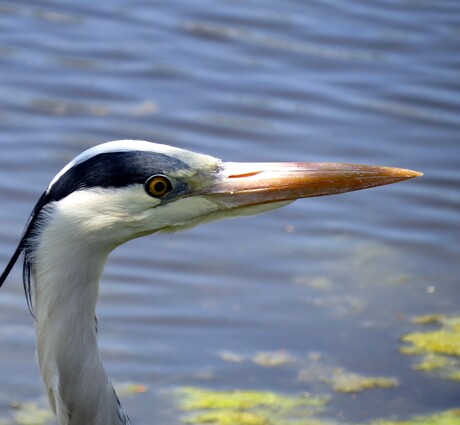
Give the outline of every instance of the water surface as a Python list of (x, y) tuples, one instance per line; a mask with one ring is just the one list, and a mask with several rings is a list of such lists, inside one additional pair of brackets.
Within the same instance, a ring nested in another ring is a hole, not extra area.
[[(128, 243), (111, 255), (103, 278), (99, 305), (100, 345), (108, 372), (115, 382), (136, 382), (148, 387), (149, 393), (121, 398), (134, 424), (178, 424), (178, 413), (162, 391), (188, 385), (217, 389), (257, 389), (287, 393), (332, 393), (324, 383), (299, 379), (300, 372), (315, 362), (327, 370), (337, 368), (368, 375), (397, 377), (401, 386), (392, 390), (371, 390), (354, 396), (333, 394), (324, 416), (345, 422), (392, 417), (401, 418), (460, 407), (460, 384), (412, 369), (415, 359), (398, 354), (400, 336), (415, 329), (409, 318), (426, 313), (459, 314), (460, 235), (458, 227), (460, 170), (460, 4), (454, 0), (301, 1), (241, 0), (215, 1), (16, 1), (0, 2), (0, 264), (7, 264), (30, 210), (55, 173), (79, 152), (95, 144), (114, 139), (142, 139), (171, 144), (234, 161), (339, 161), (397, 166), (424, 171), (425, 177), (391, 186), (334, 197), (304, 200), (264, 216), (214, 223), (179, 234), (153, 236)], [(43, 393), (34, 358), (33, 323), (23, 298), (20, 267), (16, 267), (0, 294), (0, 416), (11, 415), (10, 402), (38, 400)], [(281, 368), (264, 368), (251, 361), (258, 352), (287, 352), (297, 360)], [(240, 363), (229, 362), (225, 352), (239, 356)]]

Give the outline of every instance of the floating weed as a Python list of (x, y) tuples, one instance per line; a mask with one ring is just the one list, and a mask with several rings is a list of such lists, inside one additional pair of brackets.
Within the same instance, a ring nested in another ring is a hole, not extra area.
[(245, 361), (245, 357), (237, 353), (229, 351), (220, 351), (218, 355), (221, 360), (232, 363), (241, 363)]
[(403, 346), (399, 348), (399, 352), (402, 354), (407, 355), (422, 355), (427, 351), (425, 351), (420, 348), (413, 345), (411, 346)]
[(424, 356), (421, 361), (413, 367), (417, 370), (428, 371), (432, 371), (436, 370), (456, 367), (458, 365), (458, 361), (455, 360), (446, 356), (435, 354), (430, 353)]
[(416, 332), (408, 334), (402, 337), (402, 341), (411, 344), (416, 351), (428, 354), (433, 353), (460, 357), (460, 316), (453, 317), (449, 317), (441, 315), (426, 315), (417, 317), (413, 319), (413, 323), (423, 325), (436, 323), (441, 325), (440, 329), (421, 332)]
[(252, 359), (253, 363), (259, 366), (266, 367), (270, 368), (283, 366), (289, 364), (295, 363), (296, 359), (295, 357), (285, 350), (282, 350), (274, 352), (260, 352), (253, 356)]
[(411, 320), (412, 323), (421, 325), (432, 324), (436, 324), (443, 323), (444, 317), (443, 315), (437, 314), (429, 314), (427, 315), (417, 316)]
[(251, 361), (255, 364), (261, 367), (272, 368), (276, 367), (280, 367), (291, 364), (295, 363), (299, 360), (296, 357), (285, 350), (280, 350), (276, 351), (272, 351), (258, 352), (251, 356), (244, 356), (240, 354), (234, 352), (226, 351), (222, 351), (218, 353), (219, 358), (224, 361), (232, 363), (241, 363), (247, 360)]
[[(55, 425), (55, 416), (45, 402), (46, 401), (40, 399), (38, 402), (19, 402), (15, 401), (10, 403), (11, 413), (5, 417), (0, 417), (0, 425)], [(148, 392), (148, 388), (141, 384), (127, 382), (115, 384), (118, 394), (124, 397), (136, 395)]]
[[(270, 392), (244, 391), (213, 391), (200, 388), (187, 387), (177, 391), (181, 401), (181, 410), (189, 413), (184, 422), (188, 424), (201, 425), (338, 425), (341, 423), (331, 420), (319, 418), (315, 415), (321, 412), (327, 403), (328, 399), (324, 397), (302, 396), (285, 396)], [(460, 425), (460, 408), (424, 416), (418, 416), (405, 420), (373, 420), (366, 425)]]
[[(182, 423), (198, 425), (340, 425), (345, 423), (319, 418), (315, 415), (322, 412), (328, 401), (328, 397), (315, 397), (310, 395), (292, 396), (284, 396), (273, 392), (251, 391), (213, 391), (192, 387), (180, 389), (176, 394), (181, 398), (181, 410), (190, 414)], [(41, 403), (11, 403), (15, 412), (10, 419), (0, 418), (0, 425), (51, 425), (55, 423), (54, 416), (49, 409), (42, 408)], [(365, 425), (460, 425), (460, 408), (424, 416), (418, 416), (405, 420), (373, 420)]]
[(213, 391), (200, 388), (187, 387), (179, 390), (181, 401), (181, 410), (192, 413), (185, 421), (192, 424), (235, 425), (307, 425), (306, 419), (321, 411), (329, 400), (325, 397), (313, 397), (309, 395), (295, 396), (286, 396), (271, 392), (253, 391)]
[(457, 360), (446, 356), (434, 354), (429, 354), (424, 356), (420, 362), (414, 365), (414, 369), (426, 372), (431, 372), (436, 371), (441, 377), (452, 380), (460, 380), (460, 362)]
[(35, 403), (23, 403), (18, 406), (18, 410), (14, 417), (14, 424), (21, 425), (48, 425), (54, 422), (54, 416), (52, 412), (47, 408), (43, 408), (39, 406)]
[(181, 394), (185, 397), (182, 406), (184, 410), (211, 409), (223, 409), (221, 408), (240, 410), (246, 410), (258, 407), (271, 407), (284, 410), (290, 410), (301, 407), (318, 408), (322, 408), (328, 401), (323, 397), (313, 397), (308, 395), (296, 396), (284, 396), (273, 392), (257, 391), (215, 391), (192, 387), (188, 387), (181, 390)]
[(197, 424), (208, 424), (231, 425), (270, 425), (269, 418), (263, 415), (257, 413), (237, 412), (222, 410), (221, 411), (198, 414), (198, 415), (185, 421), (188, 423)]
[(331, 376), (323, 379), (324, 382), (331, 385), (336, 392), (347, 393), (355, 393), (377, 388), (382, 389), (396, 388), (400, 384), (396, 378), (386, 377), (376, 377), (366, 376), (354, 373), (347, 372), (342, 369), (335, 369)]
[(409, 333), (403, 336), (402, 341), (409, 344), (400, 348), (400, 353), (408, 355), (422, 355), (424, 356), (420, 362), (414, 366), (415, 369), (427, 372), (436, 371), (443, 377), (450, 379), (460, 380), (460, 362), (455, 358), (460, 356), (460, 316), (451, 317), (440, 315), (427, 315), (414, 318), (412, 322), (419, 325), (429, 325), (436, 324), (440, 325), (439, 329)]
[(440, 330), (424, 332), (416, 332), (405, 335), (402, 339), (402, 341), (412, 344), (421, 352), (442, 354), (460, 357), (460, 332), (447, 329), (440, 329)]

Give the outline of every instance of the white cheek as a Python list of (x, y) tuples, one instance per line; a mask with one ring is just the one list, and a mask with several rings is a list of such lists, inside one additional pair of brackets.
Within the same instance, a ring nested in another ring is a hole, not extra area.
[(180, 199), (169, 204), (151, 209), (151, 216), (150, 225), (155, 229), (161, 230), (166, 228), (177, 227), (186, 227), (197, 224), (202, 220), (204, 221), (207, 216), (217, 211), (218, 205), (204, 197), (197, 196), (193, 197)]
[(161, 202), (146, 195), (142, 187), (128, 187), (117, 189), (92, 189), (76, 191), (55, 204), (52, 213), (53, 217), (48, 227), (48, 231), (54, 230), (58, 233), (72, 234), (74, 239), (83, 238), (97, 239), (111, 243), (120, 243), (128, 239), (138, 232), (144, 232), (150, 213)]
[(45, 233), (59, 239), (87, 241), (94, 245), (110, 247), (110, 249), (131, 239), (163, 230), (176, 230), (193, 226), (205, 221), (218, 210), (219, 206), (204, 197), (194, 197), (179, 199), (168, 204), (162, 205), (160, 200), (148, 196), (142, 187), (131, 186), (126, 188), (116, 189), (99, 189), (83, 190), (75, 192), (55, 204), (52, 213), (52, 219), (46, 229)]

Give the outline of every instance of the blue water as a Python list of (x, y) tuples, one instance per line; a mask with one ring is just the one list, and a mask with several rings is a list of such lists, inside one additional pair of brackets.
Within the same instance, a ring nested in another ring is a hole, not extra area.
[[(400, 336), (415, 329), (409, 318), (426, 313), (459, 314), (460, 237), (458, 215), (460, 208), (460, 3), (455, 0), (300, 1), (240, 0), (214, 1), (16, 1), (0, 1), (0, 265), (8, 262), (33, 204), (58, 170), (79, 152), (95, 144), (114, 139), (142, 139), (171, 144), (234, 161), (336, 161), (397, 166), (423, 171), (425, 177), (395, 185), (335, 197), (304, 200), (267, 215), (210, 224), (181, 234), (153, 236), (128, 243), (111, 255), (102, 283), (99, 307), (100, 345), (107, 369), (115, 382), (138, 382), (150, 388), (147, 394), (121, 398), (134, 424), (178, 424), (178, 411), (163, 399), (163, 391), (188, 384), (213, 389), (261, 389), (284, 393), (331, 392), (325, 384), (298, 380), (299, 372), (317, 358), (323, 368), (341, 368), (358, 373), (399, 378), (398, 389), (368, 391), (354, 396), (333, 394), (325, 415), (342, 422), (391, 417), (404, 418), (460, 406), (460, 384), (412, 369), (417, 359), (398, 354)], [(20, 267), (16, 268), (0, 293), (0, 417), (13, 414), (9, 403), (41, 399), (43, 393), (34, 358), (33, 324), (22, 294)], [(250, 359), (259, 352), (285, 350), (297, 359), (294, 365), (272, 369), (257, 366)], [(245, 360), (235, 364), (222, 360), (222, 352), (236, 353)]]

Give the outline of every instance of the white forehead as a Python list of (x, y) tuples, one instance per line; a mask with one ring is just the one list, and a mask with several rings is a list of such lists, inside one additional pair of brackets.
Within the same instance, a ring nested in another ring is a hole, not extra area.
[(211, 168), (215, 168), (221, 161), (211, 156), (197, 153), (183, 149), (161, 144), (140, 140), (122, 140), (112, 141), (97, 145), (86, 150), (77, 156), (62, 169), (52, 180), (48, 188), (48, 191), (57, 180), (71, 168), (99, 154), (106, 153), (137, 151), (141, 151), (154, 152), (164, 154), (180, 160), (192, 167)]

